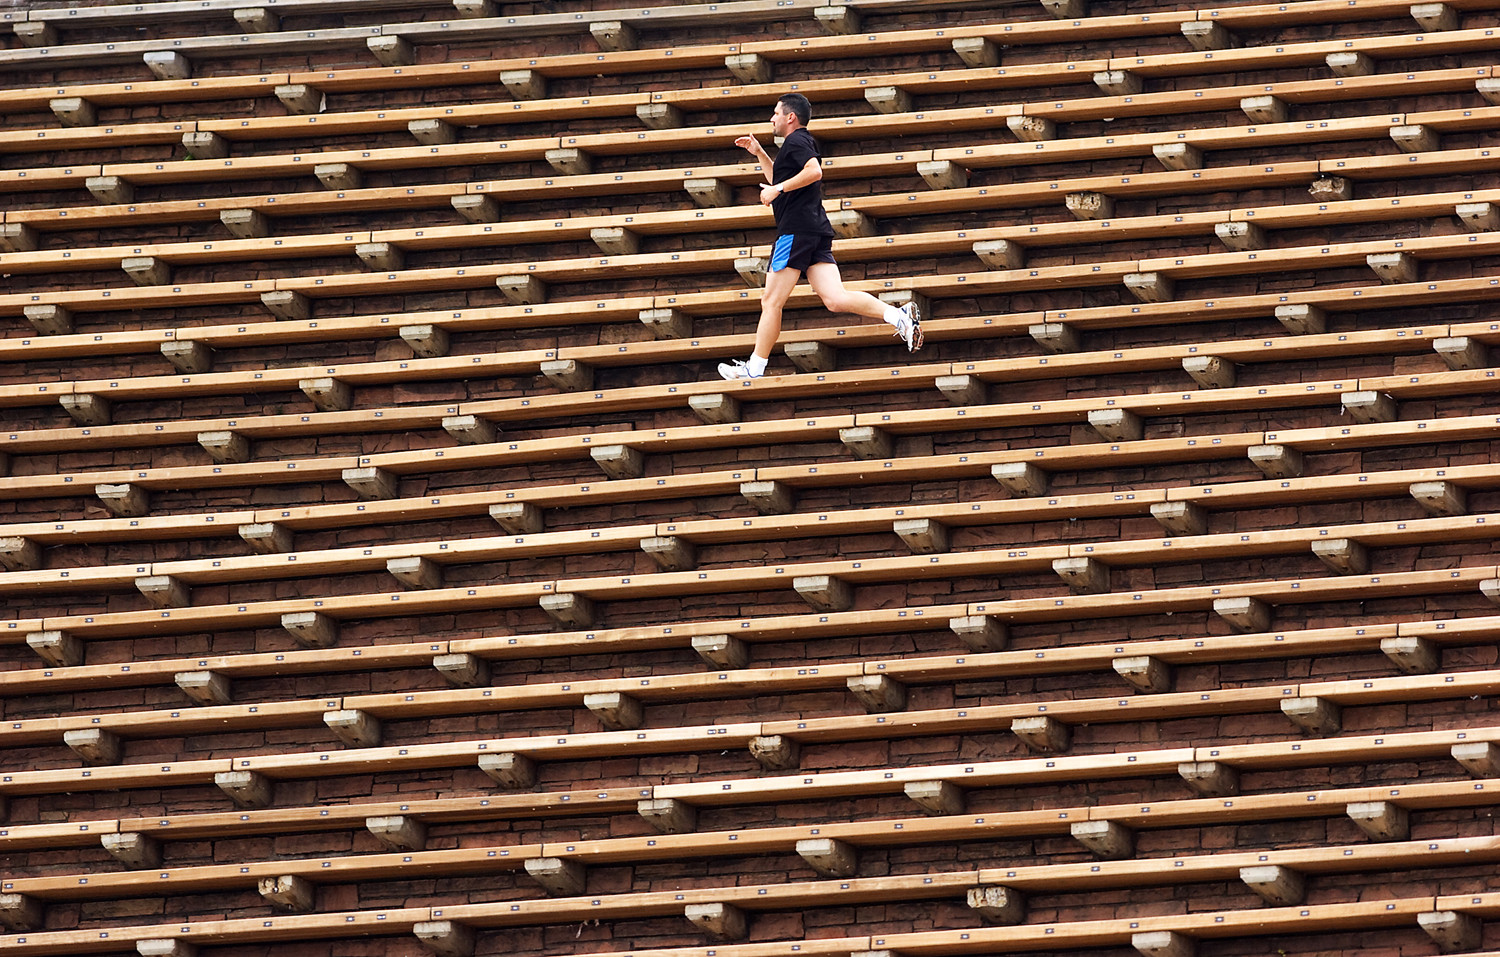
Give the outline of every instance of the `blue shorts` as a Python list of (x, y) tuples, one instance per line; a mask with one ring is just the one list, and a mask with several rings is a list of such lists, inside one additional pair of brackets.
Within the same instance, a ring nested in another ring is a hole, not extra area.
[(813, 264), (835, 262), (832, 252), (832, 236), (814, 235), (785, 234), (778, 237), (773, 248), (769, 266), (769, 272), (777, 272), (788, 267), (804, 272)]

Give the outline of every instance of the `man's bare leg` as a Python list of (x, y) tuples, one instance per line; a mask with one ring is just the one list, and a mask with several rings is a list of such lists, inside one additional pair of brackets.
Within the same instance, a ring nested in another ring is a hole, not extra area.
[[(754, 350), (750, 358), (743, 363), (743, 370), (750, 377), (757, 377), (762, 374), (780, 336), (784, 306), (801, 277), (801, 270), (784, 268), (767, 274), (765, 287), (761, 297), (761, 315), (757, 326)], [(721, 376), (731, 379), (746, 378), (739, 370), (740, 363), (721, 363), (719, 369)]]
[(808, 281), (827, 309), (836, 313), (848, 313), (874, 319), (880, 319), (894, 325), (893, 313), (899, 315), (899, 310), (865, 292), (845, 289), (837, 264), (824, 262), (811, 265), (807, 271)]
[(761, 299), (761, 314), (756, 333), (754, 355), (768, 360), (780, 336), (784, 307), (801, 276), (801, 271), (787, 267), (767, 274), (766, 283)]
[(836, 313), (849, 313), (868, 318), (880, 319), (893, 327), (913, 352), (922, 345), (920, 319), (913, 304), (903, 308), (892, 306), (865, 292), (845, 289), (837, 264), (825, 262), (811, 265), (807, 271), (808, 280), (814, 291), (829, 310)]

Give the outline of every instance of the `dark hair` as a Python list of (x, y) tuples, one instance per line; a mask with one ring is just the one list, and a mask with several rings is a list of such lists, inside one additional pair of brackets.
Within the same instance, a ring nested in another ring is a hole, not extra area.
[(796, 116), (801, 126), (807, 126), (811, 118), (811, 104), (805, 95), (795, 92), (791, 92), (780, 97), (778, 101), (788, 111)]

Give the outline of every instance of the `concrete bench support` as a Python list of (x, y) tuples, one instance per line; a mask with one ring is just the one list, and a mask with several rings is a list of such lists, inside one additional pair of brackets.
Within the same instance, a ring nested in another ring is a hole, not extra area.
[(421, 944), (438, 957), (471, 957), (475, 953), (477, 938), (475, 929), (467, 925), (448, 920), (421, 921), (414, 925), (413, 934)]
[(965, 805), (964, 792), (950, 781), (921, 781), (907, 783), (904, 787), (904, 794), (927, 813), (936, 816), (949, 816), (963, 813)]
[(716, 940), (740, 940), (746, 937), (748, 925), (748, 919), (745, 911), (732, 905), (717, 902), (702, 904), (686, 904), (684, 911), (686, 919), (708, 936)]
[(1271, 906), (1289, 906), (1301, 903), (1305, 895), (1306, 881), (1302, 873), (1292, 869), (1276, 865), (1242, 867), (1239, 872), (1239, 879)]
[(1014, 718), (1009, 728), (1032, 751), (1044, 754), (1052, 754), (1066, 752), (1071, 742), (1071, 728), (1049, 715)]
[(586, 596), (578, 594), (554, 594), (541, 596), (539, 602), (543, 610), (556, 621), (560, 627), (571, 629), (587, 628), (593, 625), (595, 618), (594, 602)]
[(454, 687), (478, 687), (488, 684), (490, 680), (490, 667), (488, 662), (478, 656), (468, 653), (453, 653), (434, 656), (433, 667)]
[(899, 711), (905, 707), (907, 695), (905, 686), (886, 675), (856, 675), (845, 680), (848, 689), (869, 713), (883, 713)]
[(694, 636), (691, 640), (692, 649), (711, 667), (722, 670), (737, 670), (746, 667), (751, 659), (748, 645), (743, 641), (728, 634), (716, 635)]
[(1298, 697), (1280, 700), (1280, 708), (1284, 715), (1305, 732), (1315, 735), (1324, 736), (1335, 734), (1341, 729), (1341, 710), (1337, 704), (1325, 698), (1313, 697)]
[(934, 554), (947, 552), (950, 548), (950, 534), (947, 526), (932, 519), (907, 519), (896, 521), (893, 525), (893, 530), (913, 554)]
[(1477, 915), (1450, 911), (1435, 911), (1416, 915), (1419, 925), (1437, 945), (1442, 953), (1456, 953), (1475, 950), (1480, 946), (1483, 933), (1483, 923)]
[(949, 622), (950, 628), (969, 651), (980, 653), (1003, 650), (1007, 646), (1009, 637), (1008, 630), (1004, 623), (991, 616), (979, 615), (952, 618)]
[(1404, 841), (1409, 839), (1410, 831), (1409, 811), (1405, 808), (1387, 801), (1350, 803), (1346, 809), (1347, 816), (1368, 836), (1374, 841)]
[(1198, 794), (1208, 797), (1219, 797), (1238, 794), (1240, 789), (1238, 770), (1221, 762), (1185, 762), (1178, 765), (1179, 776)]
[(689, 833), (696, 829), (696, 810), (692, 805), (673, 799), (648, 799), (638, 802), (637, 812), (660, 833), (671, 834)]
[(768, 515), (789, 513), (794, 507), (794, 495), (790, 487), (782, 483), (773, 481), (753, 481), (740, 484), (740, 493), (757, 512)]
[(537, 765), (532, 759), (517, 753), (505, 752), (480, 756), (478, 764), (480, 770), (502, 787), (515, 790), (534, 787), (537, 780)]
[(366, 819), (366, 829), (385, 846), (396, 851), (421, 850), (426, 847), (427, 829), (425, 824), (417, 818), (402, 815), (370, 817)]
[(379, 747), (382, 737), (382, 726), (380, 720), (367, 712), (355, 709), (347, 709), (327, 712), (323, 716), (324, 722), (345, 745), (354, 748)]
[(337, 642), (339, 628), (336, 620), (322, 613), (316, 612), (285, 613), (281, 618), (281, 625), (299, 645), (311, 648), (327, 648)]
[(238, 535), (256, 552), (262, 554), (273, 554), (291, 552), (294, 545), (294, 535), (289, 527), (276, 523), (248, 523), (238, 527)]
[(584, 695), (584, 706), (596, 716), (602, 725), (611, 730), (628, 730), (638, 728), (644, 723), (644, 707), (639, 699), (619, 692), (604, 692)]
[(197, 704), (207, 706), (228, 704), (233, 700), (231, 680), (222, 673), (205, 670), (199, 671), (177, 672), (174, 676), (174, 682), (184, 695)]
[(793, 579), (794, 590), (811, 606), (818, 611), (835, 612), (849, 610), (853, 604), (853, 590), (848, 583), (836, 577), (825, 575), (800, 576)]
[(782, 735), (762, 735), (751, 738), (748, 749), (752, 757), (765, 771), (780, 771), (796, 769), (800, 764), (800, 747), (797, 742)]
[(29, 648), (48, 664), (57, 667), (76, 667), (84, 662), (84, 644), (70, 633), (58, 630), (46, 630), (27, 635), (26, 642)]
[(814, 871), (825, 877), (850, 877), (857, 871), (858, 860), (856, 850), (852, 845), (833, 839), (820, 838), (800, 840), (796, 842), (796, 853), (803, 858)]
[(116, 764), (120, 762), (123, 752), (123, 745), (119, 736), (109, 731), (97, 728), (71, 730), (64, 732), (64, 743), (88, 765), (101, 766)]
[(394, 474), (376, 467), (362, 467), (342, 470), (341, 479), (361, 498), (367, 500), (380, 500), (397, 498), (399, 494), (399, 480)]
[(1174, 931), (1155, 931), (1132, 934), (1130, 945), (1144, 957), (1193, 957), (1196, 953), (1196, 946), (1193, 939)]
[(1237, 378), (1237, 366), (1233, 361), (1216, 356), (1196, 356), (1182, 359), (1183, 370), (1202, 388), (1207, 389), (1231, 388), (1235, 385)]
[(1195, 50), (1207, 52), (1207, 51), (1231, 49), (1240, 45), (1239, 39), (1221, 23), (1203, 20), (1183, 22), (1180, 28), (1181, 32)]
[(1340, 574), (1363, 574), (1369, 571), (1370, 560), (1367, 548), (1357, 541), (1349, 539), (1314, 540), (1311, 546), (1313, 554), (1332, 570)]
[(991, 471), (992, 476), (1010, 495), (1018, 497), (1032, 497), (1045, 494), (1048, 483), (1046, 472), (1029, 463), (1003, 463), (992, 466)]
[(956, 54), (971, 68), (982, 68), (998, 66), (1001, 61), (999, 48), (993, 41), (983, 37), (966, 37), (952, 40), (952, 46)]
[(101, 835), (101, 844), (109, 854), (128, 868), (135, 870), (153, 869), (162, 866), (162, 849), (159, 842), (142, 833), (129, 832)]
[(1168, 692), (1172, 685), (1172, 667), (1159, 658), (1152, 656), (1134, 656), (1112, 659), (1112, 669), (1134, 688), (1143, 693), (1154, 694)]
[(1234, 630), (1244, 633), (1267, 631), (1271, 621), (1271, 607), (1259, 599), (1247, 598), (1216, 599), (1213, 604), (1213, 612), (1223, 618)]
[(1072, 824), (1069, 829), (1073, 837), (1098, 857), (1107, 860), (1116, 860), (1130, 857), (1134, 851), (1134, 835), (1131, 830), (1115, 821), (1080, 821)]
[(584, 893), (586, 882), (586, 871), (579, 861), (555, 858), (536, 858), (525, 861), (524, 866), (528, 875), (553, 896), (575, 896)]
[(631, 26), (620, 21), (599, 21), (590, 24), (590, 32), (601, 51), (616, 52), (637, 49), (639, 44), (637, 33)]
[(1168, 502), (1153, 503), (1150, 507), (1150, 513), (1169, 534), (1176, 536), (1205, 534), (1209, 526), (1209, 512), (1201, 506), (1190, 502), (1172, 501)]
[(273, 786), (271, 780), (255, 772), (247, 771), (216, 772), (214, 782), (231, 800), (238, 808), (251, 809), (268, 807), (273, 801)]

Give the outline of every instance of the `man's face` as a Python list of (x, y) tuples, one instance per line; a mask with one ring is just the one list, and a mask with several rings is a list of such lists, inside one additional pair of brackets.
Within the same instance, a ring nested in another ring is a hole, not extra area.
[(797, 121), (795, 114), (785, 108), (784, 103), (778, 102), (771, 117), (772, 131), (776, 137), (785, 137), (793, 128)]

